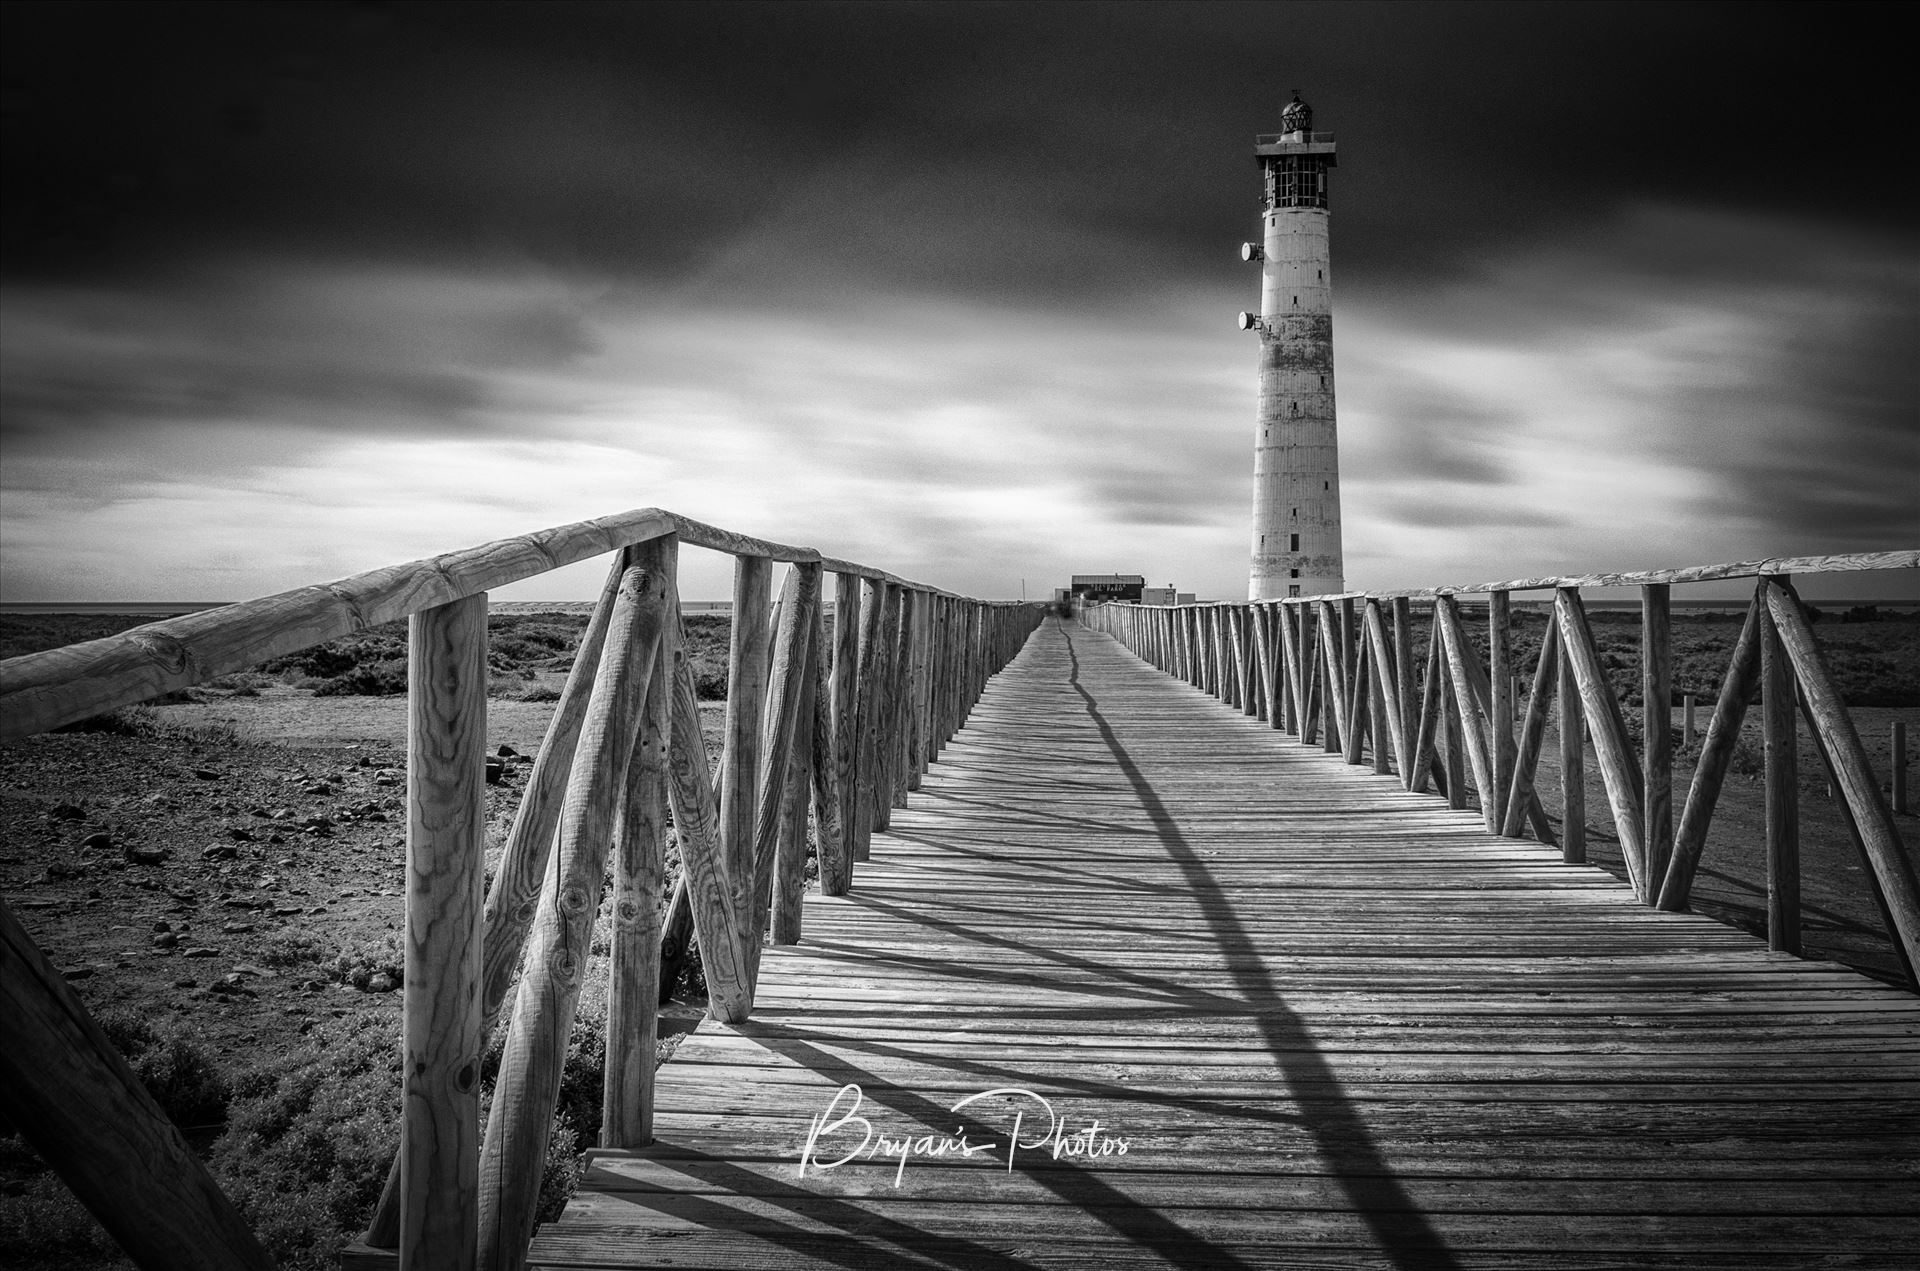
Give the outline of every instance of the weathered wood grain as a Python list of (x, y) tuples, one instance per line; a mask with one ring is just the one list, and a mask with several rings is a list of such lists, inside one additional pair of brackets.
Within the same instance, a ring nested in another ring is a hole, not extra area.
[(406, 895), (399, 1257), (408, 1267), (472, 1268), (477, 1253), (480, 1060), (482, 1037), (481, 955), (484, 866), (484, 769), (487, 711), (486, 597), (481, 593), (414, 614), (409, 631)]
[(761, 779), (765, 763), (763, 730), (771, 656), (771, 561), (763, 556), (736, 556), (728, 671), (728, 690), (723, 727), (723, 744), (718, 792), (721, 843), (741, 911), (736, 919), (747, 957), (752, 959), (757, 929), (751, 905), (757, 890), (755, 843), (760, 810)]
[[(624, 801), (623, 791), (665, 619), (659, 596), (649, 596), (647, 571), (629, 564), (623, 574), (567, 790), (555, 850), (555, 865), (542, 893), (492, 1101), (480, 1163), (479, 1264), (500, 1271), (519, 1271), (532, 1230), (561, 1070), (585, 972), (606, 873), (616, 810)], [(403, 1242), (408, 1222), (408, 1202), (402, 1193)], [(477, 1098), (477, 1063), (472, 1077)]]
[(669, 748), (673, 610), (678, 548), (672, 540), (658, 540), (627, 551), (627, 563), (646, 572), (639, 603), (651, 613), (636, 624), (636, 639), (654, 645), (624, 785), (620, 793), (613, 835), (613, 903), (601, 1134), (601, 1147), (636, 1148), (652, 1142), (654, 1076), (661, 980)]
[[(756, 978), (773, 896), (776, 860), (783, 834), (790, 836), (795, 813), (788, 805), (789, 780), (801, 722), (806, 670), (812, 659), (810, 641), (819, 594), (820, 573), (817, 566), (791, 565), (782, 586), (766, 701), (768, 712), (761, 741), (761, 764), (752, 855), (750, 859), (752, 886), (744, 931), (750, 987)], [(802, 768), (800, 781), (794, 783), (797, 802), (807, 776)], [(804, 855), (804, 828), (798, 850)]]

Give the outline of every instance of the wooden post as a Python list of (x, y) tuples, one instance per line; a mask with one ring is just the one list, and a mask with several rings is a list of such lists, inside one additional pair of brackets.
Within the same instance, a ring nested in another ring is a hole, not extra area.
[[(625, 553), (615, 553), (601, 596), (578, 647), (568, 678), (529, 774), (521, 801), (484, 904), (482, 948), (482, 1039), (489, 1038), (517, 974), (550, 856), (565, 787), (625, 563)], [(401, 1162), (397, 1151), (363, 1241), (376, 1250), (398, 1248), (400, 1227)], [(692, 927), (688, 926), (677, 958), (666, 952), (676, 970), (684, 961)]]
[[(1463, 723), (1463, 709), (1455, 682), (1450, 672), (1440, 676), (1442, 694), (1441, 715), (1446, 756), (1446, 793), (1449, 809), (1464, 810), (1468, 807), (1466, 794), (1469, 780), (1470, 759), (1466, 758)], [(1446, 639), (1443, 634), (1442, 658), (1446, 657), (1445, 648)], [(1438, 605), (1436, 605), (1436, 629), (1439, 629)]]
[(1325, 716), (1325, 750), (1329, 753), (1343, 753), (1351, 725), (1349, 687), (1346, 672), (1346, 659), (1337, 649), (1343, 633), (1335, 618), (1332, 602), (1319, 602), (1320, 611), (1318, 629), (1321, 654), (1325, 667), (1323, 678), (1323, 697), (1327, 704)]
[(910, 587), (895, 588), (897, 595), (898, 620), (888, 689), (892, 701), (888, 725), (888, 777), (876, 826), (883, 830), (890, 828), (891, 809), (907, 807), (908, 777), (911, 765), (911, 728), (915, 611), (918, 607), (916, 594)]
[(0, 1048), (0, 1088), (6, 1089), (5, 1111), (13, 1126), (58, 1175), (135, 1263), (148, 1271), (270, 1271), (275, 1264), (184, 1139), (92, 1019), (67, 982), (0, 901), (0, 1018), (5, 1020), (6, 1041)]
[(1576, 588), (1560, 588), (1556, 597), (1556, 614), (1566, 668), (1577, 682), (1632, 887), (1643, 900), (1649, 899), (1653, 885), (1646, 877), (1643, 838), (1641, 775), (1628, 741), (1619, 703), (1605, 677)]
[[(872, 787), (871, 830), (884, 831), (890, 824), (897, 735), (895, 726), (899, 703), (897, 681), (900, 656), (900, 628), (902, 587), (889, 583), (884, 589), (885, 602), (882, 616), (880, 658), (876, 668), (874, 730), (872, 742), (873, 782)], [(983, 610), (979, 645), (980, 677), (984, 681), (990, 635), (985, 626), (987, 615)]]
[(1725, 674), (1685, 804), (1668, 869), (1659, 889), (1658, 908), (1678, 912), (1688, 908), (1691, 886), (1733, 752), (1738, 743), (1748, 701), (1760, 677), (1760, 617), (1764, 602), (1763, 593), (1757, 589)]
[(1279, 679), (1285, 730), (1297, 737), (1301, 735), (1303, 728), (1304, 696), (1297, 623), (1299, 607), (1282, 604), (1274, 609), (1279, 645)]
[(632, 552), (633, 563), (648, 571), (648, 602), (660, 607), (661, 647), (649, 676), (614, 837), (614, 901), (609, 983), (601, 1147), (631, 1149), (652, 1143), (662, 932), (661, 904), (665, 873), (664, 849), (667, 832), (667, 771), (670, 729), (669, 703), (668, 590), (673, 564), (660, 550)]
[(885, 583), (863, 579), (858, 668), (857, 711), (852, 789), (853, 861), (868, 860), (873, 829), (881, 683), (885, 658), (885, 622), (888, 588)]
[[(822, 785), (823, 767), (819, 759), (821, 744), (831, 745), (830, 721), (820, 708), (822, 699), (823, 631), (817, 604), (809, 626), (799, 708), (782, 808), (772, 907), (771, 941), (777, 945), (791, 945), (801, 941), (810, 801), (819, 807), (819, 831), (816, 841), (816, 861), (824, 862), (833, 803), (830, 785)], [(830, 765), (824, 769), (830, 781)]]
[(1907, 728), (1904, 722), (1896, 721), (1891, 724), (1890, 750), (1891, 754), (1891, 800), (1893, 812), (1906, 815), (1911, 809), (1908, 801), (1907, 746)]
[(1491, 699), (1485, 722), (1489, 735), (1494, 815), (1488, 829), (1498, 833), (1514, 777), (1516, 753), (1513, 726), (1515, 711), (1514, 674), (1512, 663), (1510, 592), (1495, 591), (1488, 594), (1489, 671)]
[[(1388, 772), (1387, 755), (1389, 740), (1393, 757), (1399, 765), (1404, 786), (1411, 768), (1411, 757), (1407, 731), (1405, 680), (1411, 679), (1410, 654), (1390, 649), (1379, 603), (1369, 599), (1364, 616), (1366, 634), (1377, 678), (1372, 683), (1375, 742), (1375, 772)], [(1396, 613), (1396, 633), (1405, 631)]]
[[(851, 886), (854, 855), (854, 823), (853, 806), (857, 753), (858, 721), (858, 645), (862, 622), (861, 601), (862, 579), (852, 573), (836, 574), (830, 712), (832, 727), (831, 761), (832, 789), (837, 801), (837, 834), (831, 842), (823, 842), (820, 860), (821, 891), (825, 895), (845, 895)], [(943, 728), (942, 743), (948, 735)]]
[(723, 849), (715, 787), (700, 725), (697, 697), (675, 597), (665, 636), (663, 664), (672, 668), (668, 777), (669, 804), (682, 859), (682, 877), (675, 890), (676, 902), (683, 891), (701, 952), (709, 999), (709, 1014), (721, 1022), (736, 1023), (746, 1019), (750, 1000), (740, 923), (745, 907), (744, 880), (736, 877)]
[[(755, 892), (755, 837), (762, 764), (763, 721), (771, 652), (770, 615), (771, 561), (763, 556), (736, 556), (726, 705), (718, 798), (722, 848), (742, 904)], [(750, 913), (743, 911), (737, 920), (743, 940), (756, 929)]]
[[(1414, 740), (1412, 761), (1403, 775), (1408, 791), (1422, 794), (1427, 786), (1433, 765), (1435, 738), (1444, 701), (1441, 691), (1443, 677), (1441, 667), (1444, 661), (1438, 619), (1430, 622), (1430, 640), (1422, 680), (1417, 732)], [(1410, 678), (1410, 669), (1403, 669), (1403, 676)], [(1403, 666), (1411, 668), (1410, 658)]]
[[(1570, 670), (1561, 667), (1556, 679), (1560, 773), (1562, 792), (1562, 860), (1570, 865), (1586, 861), (1584, 759), (1585, 725), (1578, 686)], [(1558, 635), (1557, 619), (1550, 619), (1550, 628)]]
[[(768, 922), (779, 844), (794, 814), (788, 806), (793, 758), (797, 745), (807, 670), (812, 660), (810, 641), (818, 599), (821, 573), (819, 566), (799, 562), (790, 566), (782, 590), (767, 699), (770, 710), (762, 739), (763, 763), (757, 802), (751, 876), (753, 881), (748, 922), (743, 926), (750, 987), (756, 985), (763, 937)], [(804, 810), (806, 769), (790, 787)], [(812, 724), (810, 714), (804, 726), (810, 736)], [(804, 857), (804, 825), (799, 853)]]
[(1889, 921), (1889, 935), (1903, 962), (1910, 986), (1920, 982), (1920, 882), (1843, 702), (1820, 655), (1804, 610), (1789, 584), (1777, 575), (1762, 583), (1768, 610), (1806, 701), (1806, 707), (1858, 830), (1881, 906)]
[(1417, 727), (1419, 704), (1416, 699), (1412, 637), (1411, 600), (1406, 597), (1396, 597), (1391, 602), (1393, 629), (1393, 664), (1396, 669), (1396, 703), (1400, 726), (1396, 739), (1401, 766), (1402, 783), (1405, 788), (1412, 789), (1414, 756), (1412, 744), (1414, 739), (1409, 730)]
[(1642, 586), (1641, 668), (1642, 672), (1642, 727), (1643, 827), (1650, 903), (1656, 900), (1671, 856), (1673, 838), (1671, 721), (1672, 661), (1670, 630), (1670, 588), (1666, 583)]
[[(1463, 631), (1453, 596), (1444, 594), (1436, 598), (1436, 621), (1441, 627), (1444, 653), (1447, 661), (1453, 700), (1464, 737), (1466, 755), (1479, 796), (1484, 819), (1490, 832), (1497, 832), (1500, 812), (1497, 790), (1493, 782), (1492, 757), (1474, 676), (1479, 670), (1477, 658)], [(1452, 748), (1457, 736), (1450, 731), (1448, 737), (1451, 762), (1458, 763), (1460, 752)]]
[(933, 760), (934, 750), (931, 740), (931, 676), (934, 617), (938, 598), (929, 592), (916, 596), (913, 612), (914, 616), (912, 677), (912, 710), (913, 761), (908, 784), (909, 790), (919, 790), (926, 770)]
[[(520, 1271), (531, 1235), (561, 1072), (586, 967), (605, 876), (616, 808), (622, 805), (642, 710), (670, 608), (661, 575), (630, 564), (624, 573), (582, 732), (580, 754), (569, 777), (552, 872), (543, 891), (494, 1094), (480, 1164), (479, 1263), (495, 1271)], [(402, 1191), (403, 1257), (413, 1207)], [(473, 1074), (477, 1095), (477, 1048)]]
[(1761, 663), (1765, 766), (1765, 816), (1768, 880), (1768, 935), (1770, 948), (1797, 954), (1801, 949), (1800, 880), (1798, 828), (1798, 797), (1796, 696), (1792, 668), (1781, 645), (1770, 612), (1761, 611)]
[[(814, 639), (813, 680), (812, 786), (820, 889), (823, 895), (845, 895), (850, 882), (851, 855), (848, 829), (844, 821), (845, 801), (840, 784), (841, 772), (835, 750), (836, 740), (833, 713), (831, 670), (825, 626), (817, 614)], [(799, 923), (801, 898), (795, 897), (795, 924)]]
[[(1365, 725), (1360, 714), (1364, 680), (1364, 674), (1358, 664), (1358, 628), (1354, 603), (1350, 597), (1339, 601), (1339, 618), (1337, 643), (1339, 680), (1342, 686), (1346, 723), (1356, 733)], [(1347, 732), (1343, 729), (1342, 738), (1345, 744)]]
[(1301, 674), (1304, 687), (1302, 725), (1299, 739), (1303, 745), (1313, 745), (1321, 729), (1330, 729), (1325, 716), (1328, 710), (1324, 685), (1324, 660), (1319, 649), (1312, 611), (1308, 605), (1299, 606), (1301, 640)]
[[(1348, 764), (1357, 765), (1364, 761), (1363, 748), (1368, 739), (1370, 716), (1369, 674), (1364, 645), (1356, 644), (1351, 651), (1347, 666), (1352, 683), (1349, 696), (1348, 717), (1351, 726), (1344, 738), (1343, 757)], [(1346, 627), (1357, 628), (1358, 623), (1347, 623)], [(1372, 739), (1378, 749), (1378, 737)]]
[(1544, 739), (1546, 720), (1554, 698), (1557, 677), (1558, 639), (1557, 627), (1549, 622), (1537, 661), (1518, 748), (1515, 769), (1505, 805), (1501, 833), (1507, 837), (1522, 837), (1528, 801), (1533, 795), (1535, 774)]
[(478, 1233), (479, 1069), (481, 1046), (481, 920), (484, 859), (484, 765), (487, 709), (486, 596), (482, 593), (412, 615), (409, 625), (407, 903), (403, 1017), (404, 1056), (399, 1253), (403, 1268), (469, 1268), (475, 1264)]

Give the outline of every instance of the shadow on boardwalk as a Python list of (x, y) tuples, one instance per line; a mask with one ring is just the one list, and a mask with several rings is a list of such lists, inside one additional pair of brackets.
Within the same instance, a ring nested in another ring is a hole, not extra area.
[[(753, 1022), (733, 1029), (704, 1022), (660, 1075), (655, 1146), (599, 1155), (568, 1215), (536, 1238), (532, 1260), (553, 1267), (1413, 1267), (1894, 1265), (1920, 1232), (1900, 1198), (1913, 1177), (1920, 1014), (1912, 997), (1841, 969), (1769, 953), (1749, 937), (1695, 916), (1651, 913), (1599, 870), (1563, 866), (1539, 848), (1485, 835), (1474, 818), (1274, 733), (1146, 667), (1104, 637), (1054, 624), (1035, 634), (858, 869), (851, 897), (809, 897), (801, 946), (767, 951)], [(964, 1133), (975, 1154), (936, 1151)]]

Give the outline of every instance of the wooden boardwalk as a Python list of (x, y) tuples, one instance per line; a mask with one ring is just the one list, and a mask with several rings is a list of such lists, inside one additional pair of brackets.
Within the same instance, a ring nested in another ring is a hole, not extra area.
[[(1553, 851), (1484, 834), (1478, 818), (1283, 736), (1152, 670), (1104, 636), (1049, 623), (1000, 677), (856, 874), (853, 896), (807, 899), (804, 946), (767, 951), (753, 1021), (735, 1028), (704, 1022), (659, 1074), (657, 1144), (639, 1153), (599, 1153), (565, 1219), (540, 1231), (530, 1261), (547, 1267), (1605, 1267), (1908, 1266), (1920, 1241), (1920, 1001), (1845, 969), (1768, 952), (1756, 939), (1703, 918), (1650, 911), (1599, 869), (1561, 865)], [(913, 1153), (836, 1162), (862, 1143), (849, 1084), (876, 1139), (913, 1138)], [(974, 1154), (922, 1155), (962, 1127)]]

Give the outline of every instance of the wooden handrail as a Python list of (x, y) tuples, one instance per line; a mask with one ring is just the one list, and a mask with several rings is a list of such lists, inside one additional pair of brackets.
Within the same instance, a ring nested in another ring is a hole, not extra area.
[[(1898, 550), (1402, 590), (1164, 606), (1105, 604), (1083, 608), (1080, 620), (1121, 640), (1143, 659), (1300, 739), (1382, 772), (1396, 771), (1411, 794), (1437, 782), (1452, 808), (1465, 808), (1472, 788), (1489, 831), (1553, 844), (1555, 834), (1532, 783), (1550, 713), (1558, 716), (1562, 773), (1562, 860), (1585, 860), (1583, 736), (1589, 730), (1629, 881), (1639, 899), (1664, 909), (1684, 910), (1748, 697), (1760, 681), (1767, 683), (1768, 933), (1775, 948), (1798, 951), (1800, 923), (1794, 740), (1796, 696), (1860, 854), (1890, 941), (1910, 985), (1920, 964), (1920, 885), (1852, 723), (1832, 683), (1789, 575), (1920, 568), (1920, 550)], [(1754, 577), (1756, 589), (1676, 831), (1672, 799), (1670, 606), (1672, 585)], [(1583, 588), (1628, 585), (1640, 587), (1642, 743), (1636, 748), (1600, 658), (1580, 595)], [(1552, 619), (1527, 692), (1510, 654), (1511, 592), (1552, 590)], [(1467, 637), (1456, 596), (1487, 594), (1486, 661)], [(1411, 605), (1417, 600), (1431, 606), (1430, 648), (1418, 680), (1411, 652)]]
[[(762, 931), (784, 944), (800, 940), (802, 869), (809, 809), (817, 826), (823, 891), (846, 893), (872, 836), (961, 724), (982, 689), (1039, 623), (1043, 606), (972, 599), (816, 551), (738, 534), (657, 509), (644, 509), (530, 534), (140, 627), (115, 636), (0, 662), (0, 740), (30, 735), (403, 617), (410, 617), (405, 1149), (397, 1157), (365, 1240), (415, 1266), (522, 1266), (556, 1087), (608, 865), (615, 877), (615, 941), (602, 1138), (607, 1145), (641, 1146), (651, 1133), (655, 1022), (663, 963), (692, 937), (701, 947), (714, 1017), (740, 1023), (750, 1013)], [(485, 598), (490, 589), (610, 552), (617, 556), (544, 740), (483, 910), (478, 897), (484, 857), (477, 805), (485, 729)], [(209, 1179), (169, 1178), (164, 1203), (139, 1204), (112, 1149), (125, 1135), (83, 1154), (37, 1144), (74, 1188), (135, 1251), (172, 1248), (180, 1231), (213, 1233), (208, 1265), (253, 1265), (244, 1228)], [(710, 771), (681, 626), (676, 557), (682, 543), (733, 554), (737, 565), (726, 748), (718, 775)], [(141, 1144), (164, 1140), (164, 1122), (67, 992), (63, 1002), (23, 1017), (40, 1066), (98, 1087), (59, 1116), (15, 1118), (32, 1126), (66, 1126), (91, 1106), (123, 1108)], [(515, 1006), (483, 1146), (476, 1139), (480, 1048), (510, 994)], [(662, 939), (663, 804), (670, 808), (684, 870)], [(8, 926), (21, 955), (0, 959), (0, 989), (21, 1000), (53, 1000), (17, 974), (32, 944)], [(823, 572), (836, 574), (834, 641), (822, 622)], [(768, 613), (772, 562), (791, 566), (779, 609)], [(42, 1086), (22, 1079), (29, 1105)]]
[(874, 568), (823, 556), (819, 551), (741, 535), (651, 507), (565, 525), (145, 625), (116, 635), (0, 661), (0, 742), (28, 736), (257, 665), (283, 655), (653, 539), (675, 534), (684, 543), (749, 558), (818, 564), (828, 571), (947, 597), (952, 594)]

